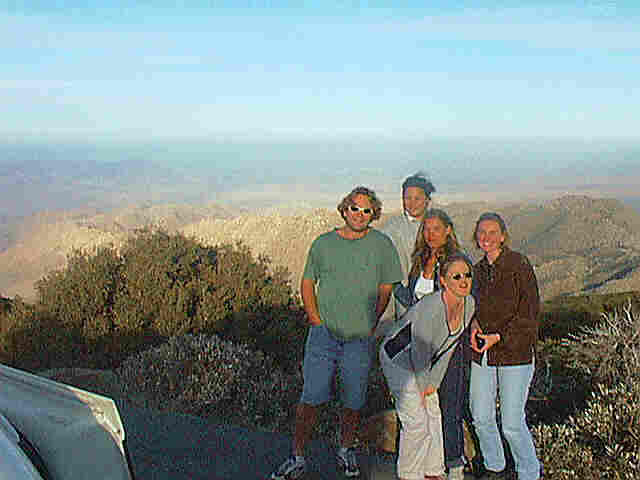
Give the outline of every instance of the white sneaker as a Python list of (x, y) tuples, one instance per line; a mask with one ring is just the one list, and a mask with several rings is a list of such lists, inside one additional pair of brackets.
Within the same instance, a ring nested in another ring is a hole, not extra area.
[(273, 472), (270, 478), (273, 480), (292, 480), (299, 479), (306, 471), (306, 464), (304, 458), (300, 457), (292, 456), (285, 461), (277, 470)]

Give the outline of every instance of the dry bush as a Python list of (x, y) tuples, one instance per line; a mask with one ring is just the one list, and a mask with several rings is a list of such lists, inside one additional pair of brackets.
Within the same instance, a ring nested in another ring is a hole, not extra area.
[(125, 395), (145, 408), (184, 412), (213, 418), (218, 421), (254, 428), (274, 430), (285, 430), (289, 428), (291, 408), (299, 397), (302, 384), (300, 371), (290, 374), (283, 371), (272, 357), (255, 351), (244, 345), (222, 340), (217, 336), (195, 335), (184, 335), (169, 338), (164, 344), (131, 357), (124, 361), (117, 371), (124, 385)]
[(561, 424), (539, 424), (532, 428), (540, 458), (545, 467), (546, 478), (561, 479), (585, 479), (589, 480), (612, 479), (634, 480), (640, 477), (640, 385), (636, 383), (621, 383), (612, 387), (598, 385), (593, 393), (585, 409)]
[[(144, 408), (188, 413), (211, 418), (215, 421), (291, 434), (294, 423), (292, 415), (299, 399), (303, 383), (301, 370), (299, 362), (294, 369), (284, 370), (280, 361), (271, 355), (258, 351), (246, 344), (231, 342), (214, 335), (210, 336), (201, 334), (176, 336), (170, 338), (163, 344), (127, 358), (116, 371), (121, 383), (124, 396)], [(341, 405), (335, 395), (320, 411), (314, 435), (337, 445), (339, 438), (339, 417)], [(368, 402), (363, 413), (368, 416), (389, 408), (391, 400), (381, 368), (371, 369)], [(340, 391), (340, 382), (337, 378), (333, 390)]]
[(569, 366), (582, 371), (594, 384), (602, 383), (608, 386), (614, 386), (621, 378), (627, 381), (640, 380), (640, 315), (633, 311), (630, 301), (624, 308), (601, 314), (601, 322), (594, 326), (588, 326), (581, 328), (579, 333), (570, 336), (565, 343), (568, 349), (569, 361)]
[(628, 303), (623, 309), (603, 314), (602, 323), (594, 327), (584, 327), (579, 334), (574, 335), (565, 341), (572, 367), (586, 375), (593, 381), (593, 388), (585, 408), (560, 424), (539, 424), (533, 428), (537, 446), (549, 478), (560, 479), (580, 478), (589, 479), (638, 479), (640, 475), (640, 348), (638, 342), (640, 331), (640, 317)]

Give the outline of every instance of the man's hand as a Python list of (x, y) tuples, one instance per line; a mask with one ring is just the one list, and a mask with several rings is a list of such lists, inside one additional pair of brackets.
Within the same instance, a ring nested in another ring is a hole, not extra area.
[(315, 316), (308, 315), (308, 321), (310, 325), (317, 326), (322, 324), (322, 320), (320, 319), (319, 315), (313, 315)]
[(322, 324), (322, 320), (319, 314), (317, 306), (317, 301), (315, 293), (315, 284), (313, 280), (309, 279), (303, 279), (301, 283), (301, 292), (304, 308), (307, 315), (309, 324), (316, 326)]
[(379, 284), (378, 286), (375, 310), (376, 318), (376, 323), (377, 323), (385, 311), (390, 300), (393, 288), (393, 284)]

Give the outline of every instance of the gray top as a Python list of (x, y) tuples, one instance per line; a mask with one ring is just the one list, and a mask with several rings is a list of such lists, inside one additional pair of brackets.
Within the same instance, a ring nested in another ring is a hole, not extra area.
[[(405, 213), (389, 218), (385, 224), (379, 229), (390, 238), (398, 253), (402, 269), (403, 278), (402, 283), (405, 287), (408, 285), (408, 274), (411, 267), (411, 257), (414, 248), (418, 230), (421, 224), (421, 220), (412, 221)], [(398, 319), (405, 311), (406, 307), (396, 299), (394, 294), (394, 299), (388, 306), (381, 319), (383, 321)]]
[[(471, 295), (464, 298), (464, 310), (462, 326), (455, 332), (450, 332), (446, 317), (445, 305), (442, 300), (441, 294), (436, 293), (424, 297), (409, 309), (399, 321), (395, 324), (383, 342), (382, 346), (408, 324), (411, 324), (411, 343), (391, 360), (394, 364), (414, 371), (418, 385), (423, 392), (429, 384), (438, 388), (446, 372), (450, 358), (454, 348), (446, 348), (452, 345), (469, 325), (475, 309), (475, 301)], [(437, 357), (437, 361), (432, 366), (432, 360)], [(438, 357), (439, 352), (447, 352)]]
[(411, 265), (411, 257), (415, 244), (417, 233), (421, 223), (421, 220), (413, 221), (405, 214), (401, 214), (392, 217), (379, 229), (391, 239), (399, 254), (404, 279), (403, 284), (405, 285)]

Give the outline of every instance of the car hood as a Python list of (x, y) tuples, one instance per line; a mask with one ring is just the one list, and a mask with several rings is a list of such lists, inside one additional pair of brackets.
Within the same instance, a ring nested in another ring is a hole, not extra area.
[[(97, 478), (105, 480), (133, 480), (125, 448), (125, 431), (117, 407), (112, 399), (8, 367), (0, 364), (0, 412), (34, 444), (54, 479), (93, 480)], [(12, 437), (10, 426), (5, 426), (3, 436), (8, 445)]]
[(0, 479), (23, 480), (42, 480), (42, 478), (27, 456), (19, 446), (20, 438), (19, 434), (4, 416), (0, 413)]

